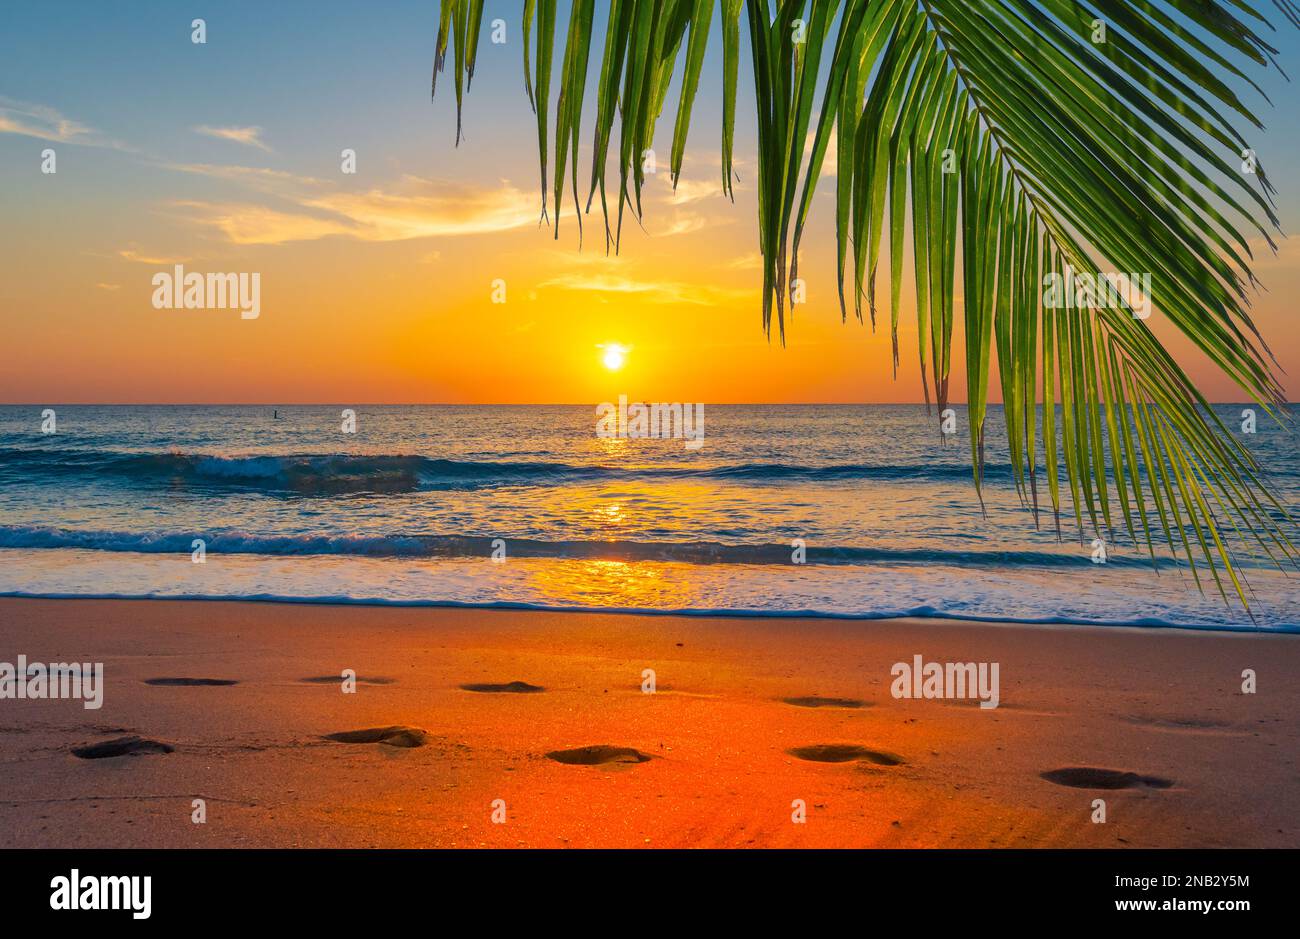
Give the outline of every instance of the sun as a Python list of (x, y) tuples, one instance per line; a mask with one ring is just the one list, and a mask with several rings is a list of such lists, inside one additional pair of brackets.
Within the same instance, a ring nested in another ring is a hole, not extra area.
[(607, 370), (614, 371), (620, 370), (626, 362), (629, 349), (618, 343), (609, 343), (602, 346), (602, 363)]

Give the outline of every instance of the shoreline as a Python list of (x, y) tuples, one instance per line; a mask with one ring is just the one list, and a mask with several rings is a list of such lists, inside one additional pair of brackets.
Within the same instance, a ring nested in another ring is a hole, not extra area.
[(547, 605), (513, 601), (477, 602), (446, 600), (411, 600), (333, 596), (314, 597), (277, 595), (203, 595), (101, 594), (0, 591), (0, 600), (23, 600), (238, 603), (446, 610), (470, 610), (572, 614), (770, 620), (826, 620), (868, 623), (906, 620), (951, 622), (983, 626), (1055, 627), (1110, 630), (1122, 629), (1279, 636), (1300, 636), (1300, 625), (1254, 626), (1243, 624), (1199, 624), (1177, 623), (1150, 617), (1121, 621), (1106, 621), (1067, 617), (1045, 618), (988, 617), (977, 614), (960, 614), (925, 608), (875, 613), (841, 613), (832, 611), (705, 608), (605, 607), (574, 605)]
[[(1171, 629), (975, 623), (941, 619), (749, 618), (264, 602), (2, 598), (0, 660), (103, 662), (106, 682), (101, 710), (74, 700), (0, 700), (0, 820), (20, 847), (1300, 847), (1300, 690), (1289, 678), (1300, 666), (1300, 646), (1277, 634)], [(930, 661), (1000, 664), (1000, 705), (987, 711), (972, 700), (894, 698), (890, 667), (919, 655)], [(172, 749), (91, 759), (72, 752), (133, 735)], [(1258, 671), (1258, 691), (1242, 694), (1241, 671)], [(355, 693), (341, 693), (342, 670), (356, 672)], [(193, 823), (194, 799), (205, 800), (206, 822)], [(646, 668), (655, 671), (655, 693), (642, 693)], [(1098, 798), (1105, 801), (1106, 823), (1092, 821)], [(492, 821), (499, 799), (507, 821)], [(806, 821), (792, 821), (797, 799)]]

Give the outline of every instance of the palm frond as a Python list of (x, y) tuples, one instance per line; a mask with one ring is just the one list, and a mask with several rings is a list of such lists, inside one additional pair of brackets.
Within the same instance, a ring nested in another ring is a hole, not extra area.
[[(981, 491), (990, 382), (996, 365), (1016, 489), (1038, 523), (1040, 497), (1048, 499), (1058, 533), (1066, 500), (1079, 528), (1112, 543), (1120, 531), (1154, 559), (1161, 540), (1200, 584), (1203, 570), (1222, 595), (1250, 605), (1235, 553), (1245, 544), (1285, 567), (1298, 561), (1287, 510), (1271, 492), (1254, 457), (1220, 421), (1187, 373), (1156, 338), (1146, 317), (1148, 303), (1263, 410), (1281, 421), (1282, 394), (1270, 352), (1250, 318), (1252, 237), (1272, 245), (1278, 224), (1271, 185), (1261, 166), (1239, 171), (1248, 143), (1239, 125), (1262, 126), (1229, 82), (1252, 83), (1248, 69), (1270, 65), (1276, 53), (1257, 32), (1268, 20), (1243, 0), (744, 0), (756, 102), (758, 237), (763, 260), (761, 324), (784, 338), (787, 297), (798, 277), (799, 246), (833, 134), (836, 148), (835, 219), (841, 317), (867, 308), (874, 328), (881, 252), (888, 245), (890, 326), (896, 375), (904, 257), (912, 257), (921, 376), (925, 400), (947, 408), (955, 322), (962, 317), (973, 479)], [(714, 10), (720, 14), (723, 52), (722, 189), (731, 195), (742, 0), (612, 0), (596, 91), (593, 161), (586, 209), (599, 191), (607, 245), (617, 250), (625, 209), (641, 218), (644, 164), (678, 60), (682, 77), (670, 152), (673, 184), (678, 180)], [(592, 29), (591, 0), (572, 0), (556, 110), (553, 178), (547, 177), (555, 0), (525, 0), (525, 83), (537, 111), (543, 214), (551, 181), (557, 228), (567, 165), (577, 205), (576, 156)], [(449, 37), (456, 51), (457, 141), (460, 137), (461, 71), (472, 74), (482, 0), (443, 0), (434, 71), (441, 70)], [(1143, 291), (1070, 290), (1048, 298), (1046, 282), (1114, 283), (1116, 272), (1137, 276)], [(612, 209), (605, 185), (617, 118), (618, 203)], [(1273, 0), (1285, 20), (1300, 25), (1294, 0)], [(528, 38), (536, 35), (536, 71), (530, 77)]]

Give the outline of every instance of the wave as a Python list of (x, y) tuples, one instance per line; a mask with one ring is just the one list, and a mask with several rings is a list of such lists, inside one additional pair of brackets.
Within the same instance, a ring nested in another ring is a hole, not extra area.
[[(341, 555), (399, 558), (490, 558), (497, 545), (497, 537), (414, 534), (373, 535), (311, 534), (262, 535), (236, 531), (202, 532), (137, 532), (73, 529), (21, 525), (0, 527), (0, 549), (74, 549), (155, 554), (190, 554), (195, 539), (202, 539), (206, 552), (274, 556)], [(702, 541), (658, 542), (502, 538), (507, 557), (623, 561), (655, 561), (700, 564), (791, 565), (793, 552), (790, 544), (734, 544)], [(804, 563), (814, 564), (864, 565), (877, 563), (926, 564), (984, 567), (1079, 567), (1091, 565), (1089, 554), (1023, 550), (1011, 551), (849, 546), (806, 546)], [(1151, 559), (1111, 554), (1107, 564), (1152, 566)], [(1174, 566), (1169, 559), (1157, 559), (1158, 567)]]
[[(109, 475), (147, 483), (187, 483), (195, 485), (318, 494), (353, 492), (397, 492), (518, 485), (559, 485), (570, 483), (644, 479), (706, 479), (759, 483), (923, 479), (935, 480), (968, 479), (972, 471), (966, 465), (939, 463), (909, 465), (848, 463), (811, 466), (782, 463), (740, 463), (698, 467), (670, 466), (621, 467), (545, 461), (462, 461), (414, 455), (258, 455), (236, 456), (176, 452), (134, 453), (119, 451), (0, 448), (0, 471), (23, 476), (76, 475)], [(1010, 477), (1010, 466), (986, 466), (985, 478)]]
[(280, 603), (296, 604), (468, 609), (661, 616), (675, 616), (774, 619), (888, 620), (904, 618), (1037, 626), (1075, 626), (1170, 629), (1259, 634), (1300, 634), (1300, 625), (1197, 621), (1193, 618), (1074, 616), (1049, 615), (1035, 616), (995, 616), (967, 610), (948, 610), (928, 605), (847, 612), (812, 609), (779, 609), (740, 607), (646, 607), (555, 604), (514, 601), (466, 601), (433, 599), (415, 600), (341, 594), (318, 596), (264, 593), (236, 594), (170, 592), (163, 591), (79, 593), (55, 591), (0, 590), (0, 597), (43, 599), (145, 600)]

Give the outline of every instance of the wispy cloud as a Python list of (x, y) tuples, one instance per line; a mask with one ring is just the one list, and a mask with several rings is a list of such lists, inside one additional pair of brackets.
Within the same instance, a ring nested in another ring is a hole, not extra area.
[(660, 209), (647, 208), (643, 222), (645, 229), (655, 237), (668, 237), (693, 233), (705, 228), (732, 221), (732, 207), (723, 194), (720, 180), (680, 178), (675, 188), (667, 174), (660, 174), (650, 192)]
[[(730, 270), (749, 271), (761, 271), (763, 267), (763, 255), (759, 252), (752, 252), (734, 258), (726, 263), (725, 267)], [(804, 257), (802, 249), (798, 257), (797, 265), (802, 265)]]
[(286, 203), (283, 209), (248, 201), (222, 202), (182, 201), (171, 204), (186, 211), (194, 221), (217, 228), (231, 241), (240, 244), (276, 244), (340, 235), (366, 241), (392, 241), (504, 231), (536, 223), (536, 199), (504, 181), (496, 189), (406, 176), (391, 186), (358, 192), (345, 190), (333, 182), (276, 171), (247, 167), (200, 164), (171, 164), (171, 169), (229, 181)]
[(311, 177), (300, 176), (289, 172), (258, 167), (222, 164), (164, 163), (162, 168), (234, 182), (269, 194), (301, 192), (305, 190), (328, 186), (324, 181)]
[(157, 256), (142, 253), (134, 248), (119, 250), (118, 255), (124, 259), (129, 261), (153, 265), (160, 265), (182, 263), (191, 259), (187, 257), (179, 257)]
[(711, 225), (716, 221), (697, 214), (679, 211), (675, 215), (674, 219), (662, 228), (656, 227), (650, 229), (652, 235), (657, 238), (669, 237), (693, 233)]
[(395, 191), (372, 190), (362, 193), (337, 192), (306, 200), (305, 205), (340, 215), (354, 223), (358, 237), (368, 240), (392, 240), (449, 235), (462, 235), (501, 231), (536, 224), (537, 211), (534, 197), (506, 184), (496, 189), (484, 189), (473, 186), (429, 180), (407, 176)]
[(676, 187), (669, 190), (668, 203), (675, 205), (683, 205), (715, 197), (722, 198), (722, 188), (720, 180), (693, 180), (679, 178)]
[(283, 212), (254, 203), (215, 203), (199, 201), (175, 201), (170, 205), (182, 210), (191, 221), (218, 229), (231, 243), (242, 245), (281, 244), (288, 242), (313, 240), (332, 235), (352, 234), (351, 227), (341, 222), (297, 213)]
[(262, 128), (257, 126), (214, 127), (205, 125), (201, 125), (193, 128), (196, 133), (221, 139), (260, 149), (267, 152), (274, 152), (261, 138)]
[(53, 108), (42, 105), (23, 102), (0, 96), (0, 133), (9, 133), (23, 135), (58, 143), (117, 149), (127, 151), (132, 149), (121, 142), (107, 137), (98, 131), (79, 122), (72, 120)]
[(576, 273), (561, 274), (544, 282), (539, 286), (574, 291), (638, 295), (652, 303), (710, 305), (752, 296), (753, 291), (732, 289), (673, 281), (639, 280), (631, 278), (600, 274), (592, 275)]
[(1300, 260), (1300, 236), (1294, 236), (1275, 238), (1276, 252), (1261, 235), (1247, 241), (1253, 256), (1252, 268), (1258, 269), (1284, 267), (1293, 268)]
[(727, 263), (726, 268), (736, 270), (761, 270), (763, 265), (762, 253), (754, 252), (733, 259)]
[[(833, 178), (837, 175), (838, 161), (838, 132), (833, 126), (828, 139), (827, 149), (824, 155), (820, 173), (821, 177)], [(814, 131), (809, 131), (805, 144), (805, 170), (812, 157), (816, 135)]]
[(97, 288), (107, 291), (115, 291), (121, 288), (121, 284), (113, 283), (97, 283)]

